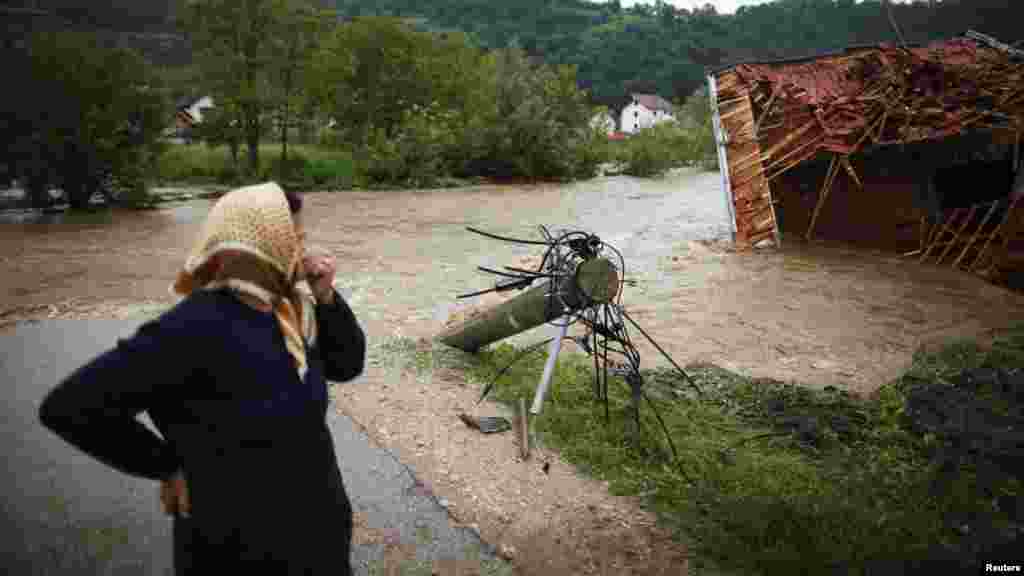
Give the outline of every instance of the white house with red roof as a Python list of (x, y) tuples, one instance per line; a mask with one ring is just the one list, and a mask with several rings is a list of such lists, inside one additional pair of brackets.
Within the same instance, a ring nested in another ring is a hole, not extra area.
[(672, 104), (657, 94), (639, 94), (633, 93), (629, 104), (622, 109), (621, 116), (620, 130), (625, 133), (634, 134), (641, 130), (662, 122), (675, 120), (674, 111)]

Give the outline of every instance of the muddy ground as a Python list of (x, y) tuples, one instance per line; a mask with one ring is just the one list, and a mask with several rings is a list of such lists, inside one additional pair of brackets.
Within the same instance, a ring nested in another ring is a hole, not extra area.
[[(831, 384), (864, 394), (905, 370), (916, 347), (956, 336), (980, 337), (1024, 319), (1024, 297), (947, 268), (925, 267), (891, 256), (834, 247), (794, 245), (779, 251), (738, 254), (727, 250), (728, 222), (718, 174), (681, 171), (659, 181), (614, 177), (567, 185), (487, 186), (447, 190), (319, 193), (307, 195), (306, 223), (311, 241), (329, 249), (339, 261), (340, 284), (375, 345), (394, 335), (430, 338), (450, 315), (484, 300), (456, 305), (455, 295), (488, 287), (494, 278), (476, 271), (476, 266), (518, 265), (538, 250), (483, 238), (464, 230), (469, 225), (508, 235), (537, 237), (536, 226), (586, 228), (620, 249), (626, 260), (625, 276), (638, 284), (624, 290), (625, 309), (680, 363), (711, 362), (749, 374), (822, 386)], [(378, 363), (370, 363), (363, 378), (336, 391), (336, 405), (410, 465), (441, 496), (449, 500), (454, 518), (477, 526), (486, 541), (507, 547), (525, 573), (553, 572), (627, 574), (680, 573), (686, 552), (653, 524), (653, 518), (627, 499), (609, 496), (602, 485), (579, 477), (553, 455), (542, 450), (529, 462), (519, 462), (511, 434), (479, 437), (453, 417), (458, 410), (493, 415), (497, 406), (475, 406), (475, 391), (461, 385), (458, 374), (437, 372), (423, 379)], [(103, 316), (152, 312), (173, 301), (166, 290), (198, 230), (209, 201), (195, 201), (159, 211), (0, 224), (0, 282), (7, 297), (0, 309), (0, 324), (41, 316)], [(634, 334), (645, 367), (666, 363), (656, 350)], [(542, 327), (511, 339), (522, 344), (544, 339), (552, 328)], [(553, 463), (548, 475), (539, 470), (544, 461)]]

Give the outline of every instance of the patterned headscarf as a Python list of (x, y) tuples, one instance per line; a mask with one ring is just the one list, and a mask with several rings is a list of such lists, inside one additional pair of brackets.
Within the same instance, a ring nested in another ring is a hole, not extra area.
[[(281, 328), (288, 352), (294, 359), (300, 379), (304, 380), (307, 367), (305, 349), (306, 344), (312, 345), (315, 338), (315, 317), (309, 289), (299, 290), (295, 282), (303, 276), (302, 268), (303, 244), (297, 232), (284, 191), (274, 182), (234, 189), (220, 198), (210, 210), (198, 239), (171, 289), (172, 294), (186, 296), (198, 289), (211, 290), (225, 288), (254, 297), (271, 306)], [(209, 264), (212, 257), (219, 253), (232, 253), (216, 273)]]

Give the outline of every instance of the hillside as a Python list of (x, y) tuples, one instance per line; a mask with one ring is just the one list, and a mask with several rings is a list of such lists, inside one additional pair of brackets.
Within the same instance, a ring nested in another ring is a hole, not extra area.
[[(624, 10), (616, 0), (601, 3), (572, 0), (518, 0), (514, 2), (485, 0), (337, 0), (337, 7), (344, 15), (391, 15), (417, 19), (421, 26), (433, 29), (459, 29), (470, 33), (485, 47), (502, 47), (514, 42), (548, 62), (578, 65), (580, 81), (596, 100), (612, 105), (620, 104), (629, 90), (652, 91), (669, 98), (682, 98), (703, 82), (705, 67), (738, 60), (792, 57), (861, 43), (894, 42), (898, 39), (879, 0), (780, 0), (769, 4), (744, 8), (734, 15), (717, 14), (712, 7), (689, 12), (664, 3), (636, 5)], [(1024, 38), (1024, 33), (1016, 23), (1024, 14), (1024, 2), (1009, 3), (1005, 0), (944, 0), (933, 9), (925, 3), (894, 5), (893, 15), (908, 43), (950, 36), (973, 28), (1010, 42)]]
[[(712, 7), (686, 11), (661, 2), (622, 8), (619, 1), (549, 0), (315, 0), (326, 7), (336, 8), (342, 16), (387, 15), (403, 17), (423, 28), (438, 31), (455, 29), (467, 32), (483, 47), (496, 48), (516, 43), (532, 55), (551, 63), (576, 64), (580, 81), (596, 101), (616, 107), (622, 104), (629, 91), (656, 92), (670, 99), (681, 98), (702, 84), (706, 67), (739, 60), (793, 57), (855, 44), (897, 41), (897, 36), (879, 0), (783, 0), (743, 9), (732, 15), (717, 14)], [(191, 59), (186, 37), (172, 25), (175, 0), (0, 0), (4, 6), (35, 6), (50, 15), (30, 18), (37, 27), (46, 19), (52, 25), (93, 29), (141, 51), (156, 64), (175, 66), (187, 64)], [(1011, 43), (1024, 38), (1019, 23), (1024, 15), (1024, 3), (1004, 0), (940, 0), (934, 9), (924, 2), (894, 5), (893, 16), (908, 43), (955, 35), (973, 28)], [(10, 31), (13, 16), (4, 14)]]

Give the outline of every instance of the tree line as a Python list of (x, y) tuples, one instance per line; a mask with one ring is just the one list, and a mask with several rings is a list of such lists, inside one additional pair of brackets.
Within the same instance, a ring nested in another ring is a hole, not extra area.
[(194, 59), (190, 70), (176, 77), (147, 64), (140, 55), (85, 31), (36, 31), (11, 52), (16, 56), (15, 77), (24, 90), (2, 96), (7, 148), (4, 162), (41, 203), (49, 186), (61, 187), (73, 207), (85, 207), (96, 192), (104, 191), (106, 175), (114, 174), (124, 181), (138, 182), (167, 145), (162, 138), (169, 128), (174, 80), (188, 85), (192, 93), (212, 95), (215, 107), (204, 114), (198, 135), (209, 144), (230, 147), (238, 179), (262, 177), (260, 144), (272, 138), (282, 145), (275, 176), (286, 180), (292, 171), (306, 171), (301, 155), (289, 154), (289, 142), (298, 132), (357, 157), (371, 181), (425, 186), (445, 176), (496, 175), (536, 179), (568, 179), (591, 175), (600, 160), (592, 146), (602, 135), (588, 125), (593, 112), (571, 66), (551, 66), (529, 58), (521, 49), (484, 50), (462, 33), (421, 31), (402, 19), (366, 16), (340, 22), (335, 13), (305, 0), (197, 0), (183, 3), (174, 18), (179, 30), (188, 35)]
[(588, 90), (596, 102), (615, 108), (621, 107), (631, 91), (652, 92), (679, 102), (702, 84), (707, 67), (745, 60), (766, 60), (797, 57), (852, 45), (899, 41), (920, 42), (953, 36), (972, 28), (1010, 43), (1024, 39), (1024, 33), (1017, 24), (1024, 16), (1024, 3), (999, 0), (926, 0), (891, 4), (892, 16), (901, 31), (897, 36), (882, 0), (783, 0), (741, 8), (734, 14), (719, 14), (710, 3), (695, 9), (680, 8), (661, 0), (624, 7), (618, 0), (591, 2), (580, 0), (517, 0), (513, 2), (485, 0), (337, 0), (337, 9), (344, 15), (384, 14), (412, 19), (425, 29), (458, 29), (466, 32), (482, 46), (496, 48), (517, 44), (527, 53), (551, 63), (577, 65), (581, 87)]

